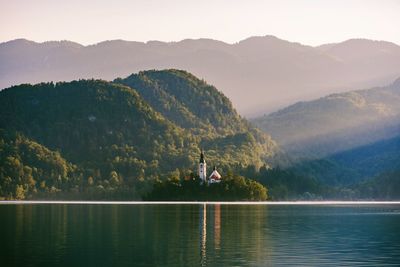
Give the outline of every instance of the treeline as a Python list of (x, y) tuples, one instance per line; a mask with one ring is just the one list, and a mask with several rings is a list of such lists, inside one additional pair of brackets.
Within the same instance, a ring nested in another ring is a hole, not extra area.
[(400, 171), (388, 172), (360, 183), (347, 186), (329, 186), (310, 176), (296, 174), (293, 170), (287, 170), (263, 166), (258, 169), (253, 165), (245, 165), (235, 164), (229, 167), (221, 167), (223, 181), (219, 184), (214, 184), (210, 186), (200, 186), (192, 172), (197, 168), (183, 168), (156, 174), (159, 169), (155, 163), (152, 175), (147, 175), (146, 169), (147, 165), (134, 159), (128, 160), (114, 159), (114, 163), (103, 170), (92, 168), (83, 168), (70, 162), (61, 156), (60, 152), (51, 150), (20, 134), (0, 131), (0, 199), (54, 199), (77, 200), (140, 200), (144, 199), (153, 200), (270, 200), (341, 200), (374, 199), (381, 200), (400, 199)]
[(138, 177), (131, 179), (114, 170), (104, 175), (100, 171), (82, 168), (69, 162), (61, 156), (59, 152), (50, 150), (18, 133), (8, 133), (0, 130), (0, 198), (5, 199), (40, 199), (85, 200), (140, 200), (144, 199), (153, 200), (267, 200), (267, 189), (257, 182), (246, 178), (228, 173), (224, 178), (223, 182), (209, 186), (201, 186), (190, 169), (179, 169), (155, 176), (146, 176), (144, 172)]
[(327, 191), (327, 187), (322, 184), (316, 179), (311, 177), (300, 175), (290, 170), (278, 168), (270, 168), (265, 165), (258, 169), (256, 166), (252, 165), (245, 166), (235, 165), (231, 171), (232, 172), (237, 173), (246, 177), (250, 177), (264, 186), (268, 188), (269, 195), (269, 199), (274, 201), (281, 200), (318, 200), (326, 196)]
[(129, 181), (123, 181), (121, 176), (115, 171), (111, 171), (107, 176), (102, 177), (94, 171), (82, 169), (64, 159), (58, 151), (52, 151), (20, 134), (0, 132), (0, 199), (72, 199), (141, 199), (142, 190), (146, 190), (144, 183), (140, 181), (134, 184)]
[(277, 201), (280, 200), (400, 200), (400, 169), (392, 171), (385, 172), (360, 182), (346, 185), (340, 184), (331, 185), (326, 183), (311, 175), (299, 173), (292, 169), (270, 168), (263, 166), (259, 169), (254, 166), (250, 165), (246, 167), (240, 166), (234, 166), (232, 172), (237, 173), (246, 177), (250, 177), (264, 186), (268, 188), (269, 199)]
[(400, 169), (397, 170), (383, 173), (371, 179), (369, 179), (354, 186), (353, 190), (357, 192), (360, 198), (366, 199), (387, 200), (400, 200)]
[(146, 200), (161, 201), (159, 200), (191, 201), (189, 200), (198, 201), (206, 200), (209, 201), (264, 201), (268, 199), (268, 189), (256, 181), (240, 176), (231, 174), (227, 174), (220, 183), (208, 184), (207, 183), (201, 184), (199, 179), (192, 174), (188, 177), (184, 177), (183, 179), (171, 178), (164, 181), (157, 181), (154, 185), (152, 191), (147, 194), (144, 198)]
[(267, 199), (265, 188), (268, 188), (268, 200), (307, 200), (338, 199), (342, 200), (375, 199), (385, 200), (392, 199), (400, 199), (400, 171), (387, 172), (366, 181), (348, 186), (334, 186), (326, 185), (314, 177), (297, 174), (292, 170), (287, 170), (263, 166), (258, 169), (253, 165), (244, 166), (238, 164), (222, 168), (224, 178), (222, 183), (209, 186), (200, 186), (192, 172), (196, 168), (180, 169), (157, 174), (157, 164), (153, 163), (153, 175), (147, 175), (147, 164), (134, 159), (114, 158), (113, 163), (104, 170), (92, 168), (83, 168), (74, 164), (63, 158), (59, 152), (50, 150), (36, 142), (31, 140), (20, 134), (0, 131), (0, 199), (52, 199), (97, 200), (140, 200), (144, 198), (154, 200), (263, 200)]

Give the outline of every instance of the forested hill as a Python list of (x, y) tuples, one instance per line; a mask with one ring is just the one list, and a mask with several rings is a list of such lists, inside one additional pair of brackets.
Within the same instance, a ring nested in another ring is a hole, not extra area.
[(254, 123), (259, 127), (267, 132), (284, 147), (287, 152), (298, 154), (302, 156), (309, 155), (323, 157), (338, 153), (397, 136), (400, 123), (400, 79), (387, 86), (330, 95), (313, 101), (297, 103), (274, 113), (255, 119)]
[[(262, 158), (271, 160), (276, 157), (277, 148), (270, 136), (251, 126), (248, 121), (240, 117), (228, 98), (213, 86), (185, 71), (181, 70), (170, 69), (165, 71), (144, 71), (137, 74), (133, 74), (124, 79), (118, 78), (113, 82), (124, 84), (136, 89), (139, 93), (152, 108), (160, 113), (173, 123), (186, 130), (190, 135), (199, 138), (201, 147), (208, 151), (208, 156), (225, 165), (240, 164), (261, 166), (263, 162)], [(244, 145), (246, 149), (237, 149)], [(224, 164), (224, 158), (227, 160)]]
[(202, 131), (211, 134), (219, 134), (226, 135), (244, 131), (248, 129), (247, 122), (239, 116), (232, 106), (230, 100), (215, 88), (185, 71), (177, 70), (170, 70), (168, 71), (147, 71), (132, 75), (124, 79), (116, 79), (115, 82), (127, 85), (137, 90), (140, 94), (153, 108), (178, 125), (196, 132)]
[[(151, 181), (168, 177), (188, 175), (191, 171), (195, 171), (201, 146), (205, 148), (208, 163), (220, 166), (222, 172), (238, 166), (269, 164), (277, 149), (276, 144), (266, 135), (250, 127), (246, 121), (238, 116), (230, 101), (213, 87), (185, 72), (174, 70), (145, 72), (112, 82), (97, 80), (85, 80), (56, 83), (26, 84), (5, 89), (0, 92), (0, 127), (1, 131), (0, 154), (0, 193), (2, 197), (15, 198), (17, 187), (26, 197), (44, 192), (86, 192), (85, 196), (92, 194), (112, 195), (118, 191), (120, 196), (126, 193), (137, 198)], [(41, 149), (23, 149), (28, 146), (22, 144)], [(43, 162), (55, 162), (58, 164), (44, 164)], [(157, 100), (157, 91), (162, 96)]]
[[(400, 165), (400, 79), (387, 86), (334, 94), (313, 101), (297, 103), (274, 113), (255, 119), (254, 123), (259, 127), (269, 133), (292, 158), (292, 171), (298, 175), (312, 177), (323, 184), (348, 187), (352, 184), (353, 190), (345, 189), (351, 198), (366, 197), (394, 198), (399, 196), (389, 188), (399, 188), (398, 179), (391, 181), (388, 177), (394, 177), (399, 173)], [(377, 185), (383, 181), (387, 184), (381, 184), (382, 192), (374, 192), (367, 188), (372, 184)], [(355, 190), (354, 184), (363, 184)], [(378, 179), (373, 182), (366, 182), (371, 179)]]
[(2, 91), (0, 98), (1, 105), (0, 110), (0, 127), (9, 131), (16, 131), (54, 150), (60, 150), (65, 157), (75, 162), (95, 162), (103, 160), (104, 150), (111, 149), (112, 145), (122, 146), (122, 144), (135, 147), (134, 151), (146, 159), (152, 158), (154, 150), (158, 145), (173, 147), (178, 150), (184, 145), (180, 139), (186, 138), (183, 131), (175, 126), (153, 110), (138, 94), (135, 90), (124, 86), (101, 81), (88, 80), (54, 84), (23, 85)]

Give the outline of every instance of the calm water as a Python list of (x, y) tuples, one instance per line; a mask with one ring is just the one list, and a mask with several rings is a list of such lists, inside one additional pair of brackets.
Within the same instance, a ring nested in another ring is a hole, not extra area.
[(32, 205), (0, 205), (0, 266), (198, 266), (400, 266), (400, 205), (221, 205), (217, 204), (169, 205), (107, 205), (36, 204)]

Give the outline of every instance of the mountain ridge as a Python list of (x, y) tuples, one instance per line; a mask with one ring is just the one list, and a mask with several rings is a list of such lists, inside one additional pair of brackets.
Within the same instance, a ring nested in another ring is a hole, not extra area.
[(332, 94), (310, 101), (296, 103), (278, 111), (252, 120), (256, 125), (270, 134), (289, 152), (317, 157), (339, 152), (341, 150), (346, 150), (384, 139), (391, 138), (398, 133), (400, 122), (400, 109), (398, 103), (400, 99), (400, 79), (397, 79), (388, 86)]
[[(155, 41), (141, 42), (118, 40), (106, 41), (91, 45), (84, 46), (68, 41), (38, 43), (21, 39), (0, 44), (0, 88), (23, 83), (34, 83), (46, 81), (66, 81), (84, 78), (96, 78), (111, 80), (117, 77), (125, 77), (132, 73), (143, 70), (176, 68), (187, 70), (198, 77), (202, 77), (221, 90), (230, 98), (241, 114), (247, 116), (261, 112), (270, 112), (294, 102), (323, 96), (329, 93), (346, 91), (351, 89), (370, 87), (384, 84), (400, 75), (400, 50), (396, 44), (386, 42), (380, 43), (388, 53), (382, 53), (374, 45), (371, 53), (351, 59), (352, 55), (363, 49), (355, 49), (353, 54), (341, 56), (328, 50), (335, 48), (338, 44), (328, 49), (322, 49), (284, 40), (271, 36), (249, 37), (239, 42), (231, 44), (211, 39), (187, 39), (176, 42), (167, 42)], [(18, 49), (17, 43), (23, 43), (24, 48)], [(363, 40), (367, 45), (375, 41)], [(344, 42), (339, 44), (349, 45)]]
[[(288, 169), (299, 175), (304, 175), (307, 177), (312, 177), (324, 184), (338, 187), (342, 186), (350, 188), (357, 189), (365, 183), (376, 180), (379, 177), (385, 177), (391, 173), (398, 173), (400, 170), (400, 136), (398, 131), (397, 135), (391, 138), (381, 140), (334, 154), (323, 158), (299, 161)], [(393, 177), (393, 180), (375, 187), (388, 187), (392, 184), (395, 184), (398, 178)], [(364, 191), (364, 197), (370, 198), (375, 196)], [(372, 187), (371, 192), (376, 191)]]

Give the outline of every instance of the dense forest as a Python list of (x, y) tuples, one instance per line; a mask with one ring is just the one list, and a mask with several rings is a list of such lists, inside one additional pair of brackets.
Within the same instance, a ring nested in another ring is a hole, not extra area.
[[(297, 163), (288, 167), (289, 158), (267, 134), (254, 127), (245, 119), (239, 116), (229, 99), (214, 87), (184, 71), (176, 70), (146, 71), (109, 82), (101, 80), (83, 80), (57, 83), (25, 84), (5, 89), (0, 92), (0, 199), (111, 199), (118, 200), (163, 199), (254, 200), (377, 199), (387, 199), (398, 198), (399, 184), (398, 138), (345, 152), (327, 158)], [(196, 179), (198, 161), (201, 147), (205, 150), (208, 165), (217, 165), (224, 179), (221, 184), (202, 187)], [(360, 179), (366, 162), (376, 171), (367, 178)], [(387, 171), (376, 162), (377, 157), (397, 167)], [(351, 159), (364, 163), (356, 170)], [(384, 159), (379, 151), (385, 151)]]
[(234, 175), (228, 172), (220, 183), (208, 184), (201, 184), (198, 179), (193, 175), (184, 178), (187, 179), (170, 178), (165, 181), (159, 181), (155, 183), (153, 189), (143, 198), (146, 200), (170, 200), (181, 201), (194, 200), (199, 201), (203, 200), (214, 201), (263, 201), (268, 199), (268, 190), (261, 184), (251, 179), (246, 178), (242, 176)]
[(250, 164), (258, 166), (271, 163), (278, 149), (269, 136), (254, 128), (234, 110), (229, 100), (213, 87), (183, 71), (168, 70), (143, 72), (112, 82), (89, 80), (31, 85), (27, 84), (4, 89), (0, 94), (0, 153), (1, 157), (0, 174), (0, 195), (6, 199), (42, 198), (89, 199), (140, 199), (159, 181), (167, 180), (173, 176), (181, 178), (196, 171), (201, 146), (207, 151), (207, 159), (225, 171), (234, 166), (244, 167)]

